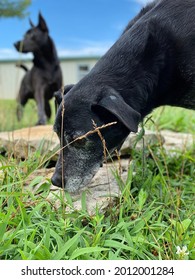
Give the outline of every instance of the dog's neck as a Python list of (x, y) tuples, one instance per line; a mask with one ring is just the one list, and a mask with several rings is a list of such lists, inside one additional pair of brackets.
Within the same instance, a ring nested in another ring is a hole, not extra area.
[(103, 82), (99, 80), (98, 83), (103, 83), (113, 88), (120, 93), (124, 100), (144, 117), (155, 108), (164, 105), (177, 105), (177, 101), (182, 93), (179, 93), (180, 86), (184, 81), (181, 76), (176, 64), (176, 49), (174, 43), (169, 38), (169, 34), (166, 34), (166, 30), (159, 28), (158, 33), (153, 32), (150, 39), (150, 34), (146, 28), (140, 31), (140, 41), (136, 41), (138, 36), (139, 30), (134, 30), (135, 38), (130, 32), (132, 31), (126, 32), (107, 53), (96, 65), (93, 72), (97, 77), (99, 76)]
[(59, 61), (58, 59), (56, 50), (53, 42), (51, 38), (49, 37), (48, 36), (48, 41), (47, 45), (43, 45), (38, 51), (33, 53), (34, 58), (33, 61), (34, 65), (41, 68), (50, 67), (54, 68), (59, 65)]

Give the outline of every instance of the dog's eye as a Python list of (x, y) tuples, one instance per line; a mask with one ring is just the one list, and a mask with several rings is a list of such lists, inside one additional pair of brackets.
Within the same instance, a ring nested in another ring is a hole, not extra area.
[(30, 37), (33, 41), (35, 39), (35, 35), (36, 34), (32, 33), (31, 32)]
[(88, 140), (84, 137), (80, 139), (78, 138), (75, 139), (74, 144), (75, 147), (78, 148), (85, 146), (85, 145), (87, 141)]
[(30, 30), (26, 33), (25, 37), (33, 40), (34, 38), (35, 40), (35, 35), (33, 31), (31, 30)]
[(71, 143), (73, 140), (71, 136), (64, 134), (64, 138), (67, 143)]
[(64, 134), (64, 139), (66, 143), (71, 145), (72, 146), (76, 147), (74, 148), (79, 148), (85, 146), (88, 141), (87, 137), (81, 136), (79, 135), (85, 135), (83, 134), (76, 134), (72, 135), (65, 133)]

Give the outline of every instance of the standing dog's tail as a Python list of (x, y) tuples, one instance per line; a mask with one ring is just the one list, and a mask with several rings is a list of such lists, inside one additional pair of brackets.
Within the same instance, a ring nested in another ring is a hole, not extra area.
[(18, 64), (20, 63), (16, 64), (16, 67), (20, 67), (21, 68), (25, 71), (26, 71), (27, 73), (28, 69), (24, 64)]

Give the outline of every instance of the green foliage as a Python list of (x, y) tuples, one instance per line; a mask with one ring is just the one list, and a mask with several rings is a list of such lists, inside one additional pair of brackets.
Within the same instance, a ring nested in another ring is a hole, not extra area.
[(182, 108), (174, 108), (169, 106), (165, 106), (157, 109), (153, 111), (151, 115), (153, 120), (153, 124), (152, 122), (148, 122), (146, 126), (147, 127), (151, 129), (156, 129), (157, 127), (159, 131), (164, 129), (171, 130), (177, 132), (195, 133), (195, 111), (193, 110), (189, 110)]
[[(56, 207), (55, 202), (48, 199), (51, 184), (50, 179), (39, 176), (31, 180), (32, 173), (45, 164), (48, 155), (42, 156), (39, 149), (29, 158), (24, 161), (19, 161), (11, 157), (0, 156), (0, 259), (13, 260), (59, 260), (97, 260), (119, 260), (123, 259), (142, 260), (152, 260), (195, 259), (195, 206), (194, 202), (195, 184), (195, 146), (186, 151), (178, 151), (170, 155), (162, 147), (148, 146), (140, 152), (132, 151), (132, 159), (126, 181), (122, 180), (117, 170), (113, 171), (121, 192), (120, 196), (115, 199), (111, 198), (108, 207), (103, 211), (97, 207), (94, 214), (90, 215), (87, 210), (86, 192), (82, 193), (81, 202), (82, 208), (79, 212), (74, 209), (71, 195), (67, 193), (54, 194), (59, 203), (59, 207)], [(186, 125), (195, 121), (191, 119)], [(159, 119), (158, 126), (162, 126)], [(175, 124), (177, 119), (172, 119)]]
[[(16, 164), (16, 160), (1, 157), (0, 182), (0, 259), (21, 259), (25, 260), (62, 259), (66, 260), (71, 259), (110, 259), (114, 260), (125, 259), (178, 259), (177, 246), (186, 246), (189, 253), (185, 258), (190, 259), (195, 259), (195, 207), (194, 203), (195, 183), (195, 170), (190, 167), (195, 165), (195, 150), (179, 153), (169, 157), (163, 149), (149, 147), (145, 153), (146, 157), (144, 162), (147, 166), (143, 174), (143, 158), (138, 152), (133, 154), (134, 159), (129, 169), (127, 180), (123, 182), (116, 170), (115, 175), (121, 189), (120, 197), (110, 201), (110, 205), (102, 212), (97, 207), (95, 215), (89, 215), (87, 210), (86, 196), (84, 192), (81, 199), (82, 208), (79, 212), (74, 210), (71, 196), (65, 192), (66, 201), (64, 205), (64, 196), (56, 196), (61, 202), (59, 209), (55, 207), (54, 202), (47, 200), (51, 183), (49, 179), (44, 180), (40, 175), (28, 183), (28, 188), (25, 187), (31, 173), (44, 163), (37, 150), (36, 160), (30, 159)], [(34, 192), (29, 191), (39, 184), (39, 188)], [(67, 206), (73, 212), (66, 212)]]
[[(168, 129), (173, 131), (180, 132), (195, 133), (195, 111), (191, 110), (187, 110), (182, 108), (175, 108), (166, 106), (158, 109), (154, 110), (146, 123), (145, 127), (154, 130), (159, 129), (157, 130)], [(0, 100), (0, 131), (8, 131), (24, 127), (33, 126), (37, 121), (37, 109), (34, 100), (30, 100), (27, 104), (24, 109), (23, 117), (21, 121), (22, 122), (18, 122), (16, 116), (16, 100)], [(50, 100), (50, 104), (52, 108), (52, 116), (50, 122), (52, 124), (54, 123), (55, 113), (54, 100)], [(140, 134), (140, 137), (144, 135)]]
[(31, 0), (19, 0), (15, 1), (5, 0), (0, 0), (0, 16), (3, 17), (17, 17), (22, 18), (26, 16), (27, 14), (25, 11), (30, 4), (31, 4)]
[[(20, 123), (17, 119), (16, 114), (16, 107), (17, 105), (15, 100), (0, 100), (0, 131), (9, 131), (21, 128), (26, 127), (34, 126), (38, 119), (37, 112), (37, 108), (36, 104), (34, 100), (30, 100), (24, 108), (23, 113), (23, 117)], [(50, 123), (54, 123), (55, 111), (54, 104), (54, 100), (50, 100), (50, 104), (52, 108), (52, 116), (50, 122)]]

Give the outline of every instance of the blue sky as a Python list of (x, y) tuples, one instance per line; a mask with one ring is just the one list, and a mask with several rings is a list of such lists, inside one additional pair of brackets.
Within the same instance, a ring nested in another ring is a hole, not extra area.
[[(34, 23), (37, 24), (37, 15), (40, 10), (47, 23), (50, 31), (50, 34), (54, 41), (57, 48), (58, 54), (61, 57), (74, 56), (103, 55), (109, 47), (115, 42), (130, 19), (134, 17), (139, 11), (141, 7), (152, 0), (32, 0), (32, 5), (28, 8), (29, 16)], [(11, 18), (8, 19), (4, 18), (0, 18), (0, 59), (9, 59), (21, 57), (21, 55), (16, 52), (13, 46), (13, 43), (21, 39), (26, 31), (29, 27), (28, 17), (23, 19)], [(23, 59), (28, 56), (22, 55)]]

